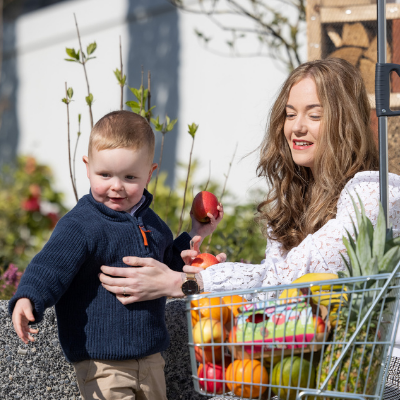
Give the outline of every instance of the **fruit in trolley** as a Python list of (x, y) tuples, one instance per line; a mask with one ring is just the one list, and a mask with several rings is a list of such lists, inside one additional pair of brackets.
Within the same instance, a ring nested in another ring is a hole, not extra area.
[(205, 223), (209, 223), (210, 219), (206, 214), (211, 213), (217, 219), (219, 212), (217, 208), (218, 204), (218, 199), (212, 192), (202, 191), (197, 194), (194, 199), (192, 205), (192, 211), (193, 215), (197, 221)]
[[(199, 344), (219, 343), (223, 342), (226, 336), (226, 332), (225, 329), (219, 320), (209, 319), (200, 319), (193, 328), (193, 339), (194, 343)], [(211, 347), (210, 345), (206, 347)]]
[(196, 256), (191, 263), (191, 266), (193, 266), (205, 269), (211, 266), (219, 263), (218, 259), (213, 255), (208, 253), (201, 253)]
[(235, 317), (237, 317), (240, 312), (239, 310), (244, 304), (244, 303), (248, 301), (244, 298), (238, 295), (230, 295), (226, 296), (223, 296), (222, 299), (233, 315)]
[[(328, 308), (330, 304), (330, 311), (333, 311), (334, 307), (337, 311), (337, 309), (342, 302), (348, 300), (348, 296), (342, 292), (347, 290), (343, 285), (339, 284), (333, 285), (327, 282), (323, 284), (314, 284), (311, 286), (309, 285), (306, 287), (310, 289), (313, 302), (318, 305), (319, 304), (324, 306)], [(304, 282), (309, 282), (307, 283), (326, 281), (337, 279), (340, 277), (336, 274), (330, 273), (308, 273), (293, 281), (292, 284), (296, 284)]]
[(201, 307), (197, 310), (191, 310), (195, 313), (198, 312), (203, 320), (209, 318), (216, 320), (222, 321), (222, 324), (224, 324), (228, 321), (230, 309), (225, 306), (224, 300), (220, 297), (205, 297), (198, 300), (191, 300), (191, 308), (197, 307)]
[(268, 387), (260, 385), (268, 385), (268, 374), (266, 369), (259, 360), (242, 359), (244, 360), (236, 360), (228, 366), (226, 373), (227, 387), (237, 396), (241, 396), (245, 398), (257, 398), (260, 394), (264, 393), (267, 388)]
[[(289, 386), (295, 388), (315, 388), (315, 374), (316, 376), (315, 368), (306, 359), (296, 356), (283, 358), (283, 360), (274, 365), (271, 380), (271, 384), (277, 386)], [(273, 387), (272, 391), (282, 399), (296, 400), (296, 389), (280, 388)]]
[(206, 365), (200, 364), (198, 368), (197, 374), (199, 378), (203, 378), (206, 380), (204, 381), (199, 380), (199, 384), (200, 388), (214, 394), (221, 394), (225, 392), (225, 382), (215, 382), (212, 380), (224, 380), (224, 368), (220, 365), (214, 365), (210, 363), (206, 363)]
[(316, 333), (324, 333), (325, 331), (325, 323), (323, 319), (319, 316), (315, 316), (315, 314), (313, 317), (314, 327), (316, 327)]
[(202, 363), (207, 362), (205, 363), (220, 364), (222, 360), (222, 352), (223, 350), (221, 346), (195, 346), (195, 357), (198, 362)]

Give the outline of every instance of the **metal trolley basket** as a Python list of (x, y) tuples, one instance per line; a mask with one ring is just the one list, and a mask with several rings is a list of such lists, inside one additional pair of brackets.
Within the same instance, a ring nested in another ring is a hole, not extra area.
[(229, 292), (204, 294), (187, 297), (186, 308), (189, 330), (189, 345), (193, 380), (196, 392), (222, 399), (248, 398), (289, 400), (302, 399), (382, 399), (387, 372), (387, 360), (391, 355), (399, 319), (400, 274), (396, 273), (400, 266), (400, 261), (392, 273), (307, 283), (303, 283)]

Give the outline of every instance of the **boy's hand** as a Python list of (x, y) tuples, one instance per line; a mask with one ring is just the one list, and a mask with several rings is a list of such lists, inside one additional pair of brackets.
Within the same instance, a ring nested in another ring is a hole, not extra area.
[(31, 302), (28, 298), (22, 298), (17, 301), (13, 311), (12, 318), (13, 325), (15, 330), (17, 334), (26, 345), (29, 341), (33, 342), (35, 340), (30, 334), (36, 334), (40, 330), (31, 328), (28, 324), (30, 322), (34, 322), (35, 320), (33, 313), (33, 306)]
[(205, 237), (213, 233), (222, 219), (224, 214), (222, 203), (219, 203), (217, 207), (219, 213), (216, 219), (211, 213), (206, 214), (211, 220), (207, 223), (203, 223), (196, 220), (193, 215), (192, 211), (190, 211), (190, 215), (192, 220), (192, 229), (189, 234), (192, 238), (195, 236), (201, 236), (201, 241), (199, 245), (200, 246)]
[[(181, 252), (181, 256), (185, 264), (184, 272), (191, 273), (197, 273), (202, 271), (202, 268), (195, 267), (191, 267), (190, 265), (195, 257), (200, 253), (200, 247), (202, 239), (200, 236), (194, 236), (190, 242), (190, 250), (185, 250)], [(226, 262), (226, 253), (221, 253), (216, 256), (219, 263)]]

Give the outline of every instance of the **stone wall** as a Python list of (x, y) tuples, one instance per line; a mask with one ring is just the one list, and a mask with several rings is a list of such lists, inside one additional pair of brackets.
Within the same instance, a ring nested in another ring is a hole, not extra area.
[[(7, 310), (8, 301), (0, 301), (0, 400), (7, 400), (19, 399), (24, 400), (77, 400), (81, 399), (77, 385), (73, 366), (65, 360), (58, 339), (56, 318), (54, 308), (46, 310), (44, 319), (38, 326), (39, 332), (36, 336), (36, 342), (26, 345), (19, 339), (13, 329), (12, 322)], [(166, 361), (165, 371), (167, 386), (167, 396), (169, 400), (199, 400), (209, 398), (194, 392), (191, 376), (190, 358), (187, 344), (188, 340), (187, 325), (184, 300), (167, 300), (166, 313), (166, 321), (171, 339), (170, 347), (164, 354)]]

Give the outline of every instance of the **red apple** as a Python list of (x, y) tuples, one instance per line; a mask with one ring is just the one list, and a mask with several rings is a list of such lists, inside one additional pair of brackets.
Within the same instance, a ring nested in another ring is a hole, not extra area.
[(225, 380), (224, 373), (225, 371), (221, 365), (216, 365), (208, 363), (206, 365), (200, 364), (198, 371), (198, 377), (206, 379), (203, 381), (199, 381), (199, 385), (201, 389), (205, 390), (211, 393), (220, 394), (224, 393), (225, 389), (225, 382), (215, 382), (211, 379)]
[(192, 261), (191, 266), (199, 267), (205, 269), (211, 266), (219, 263), (219, 262), (215, 256), (211, 254), (207, 253), (202, 253), (197, 255), (195, 259)]
[(193, 215), (197, 221), (201, 222), (206, 223), (210, 221), (210, 219), (207, 215), (207, 213), (211, 213), (217, 219), (219, 212), (217, 208), (218, 204), (218, 200), (216, 196), (210, 192), (202, 191), (196, 195), (193, 201), (192, 206), (192, 211)]
[(318, 315), (318, 317), (314, 315), (313, 318), (314, 323), (314, 327), (316, 327), (316, 333), (323, 333), (325, 330), (325, 324), (324, 320), (320, 317)]

